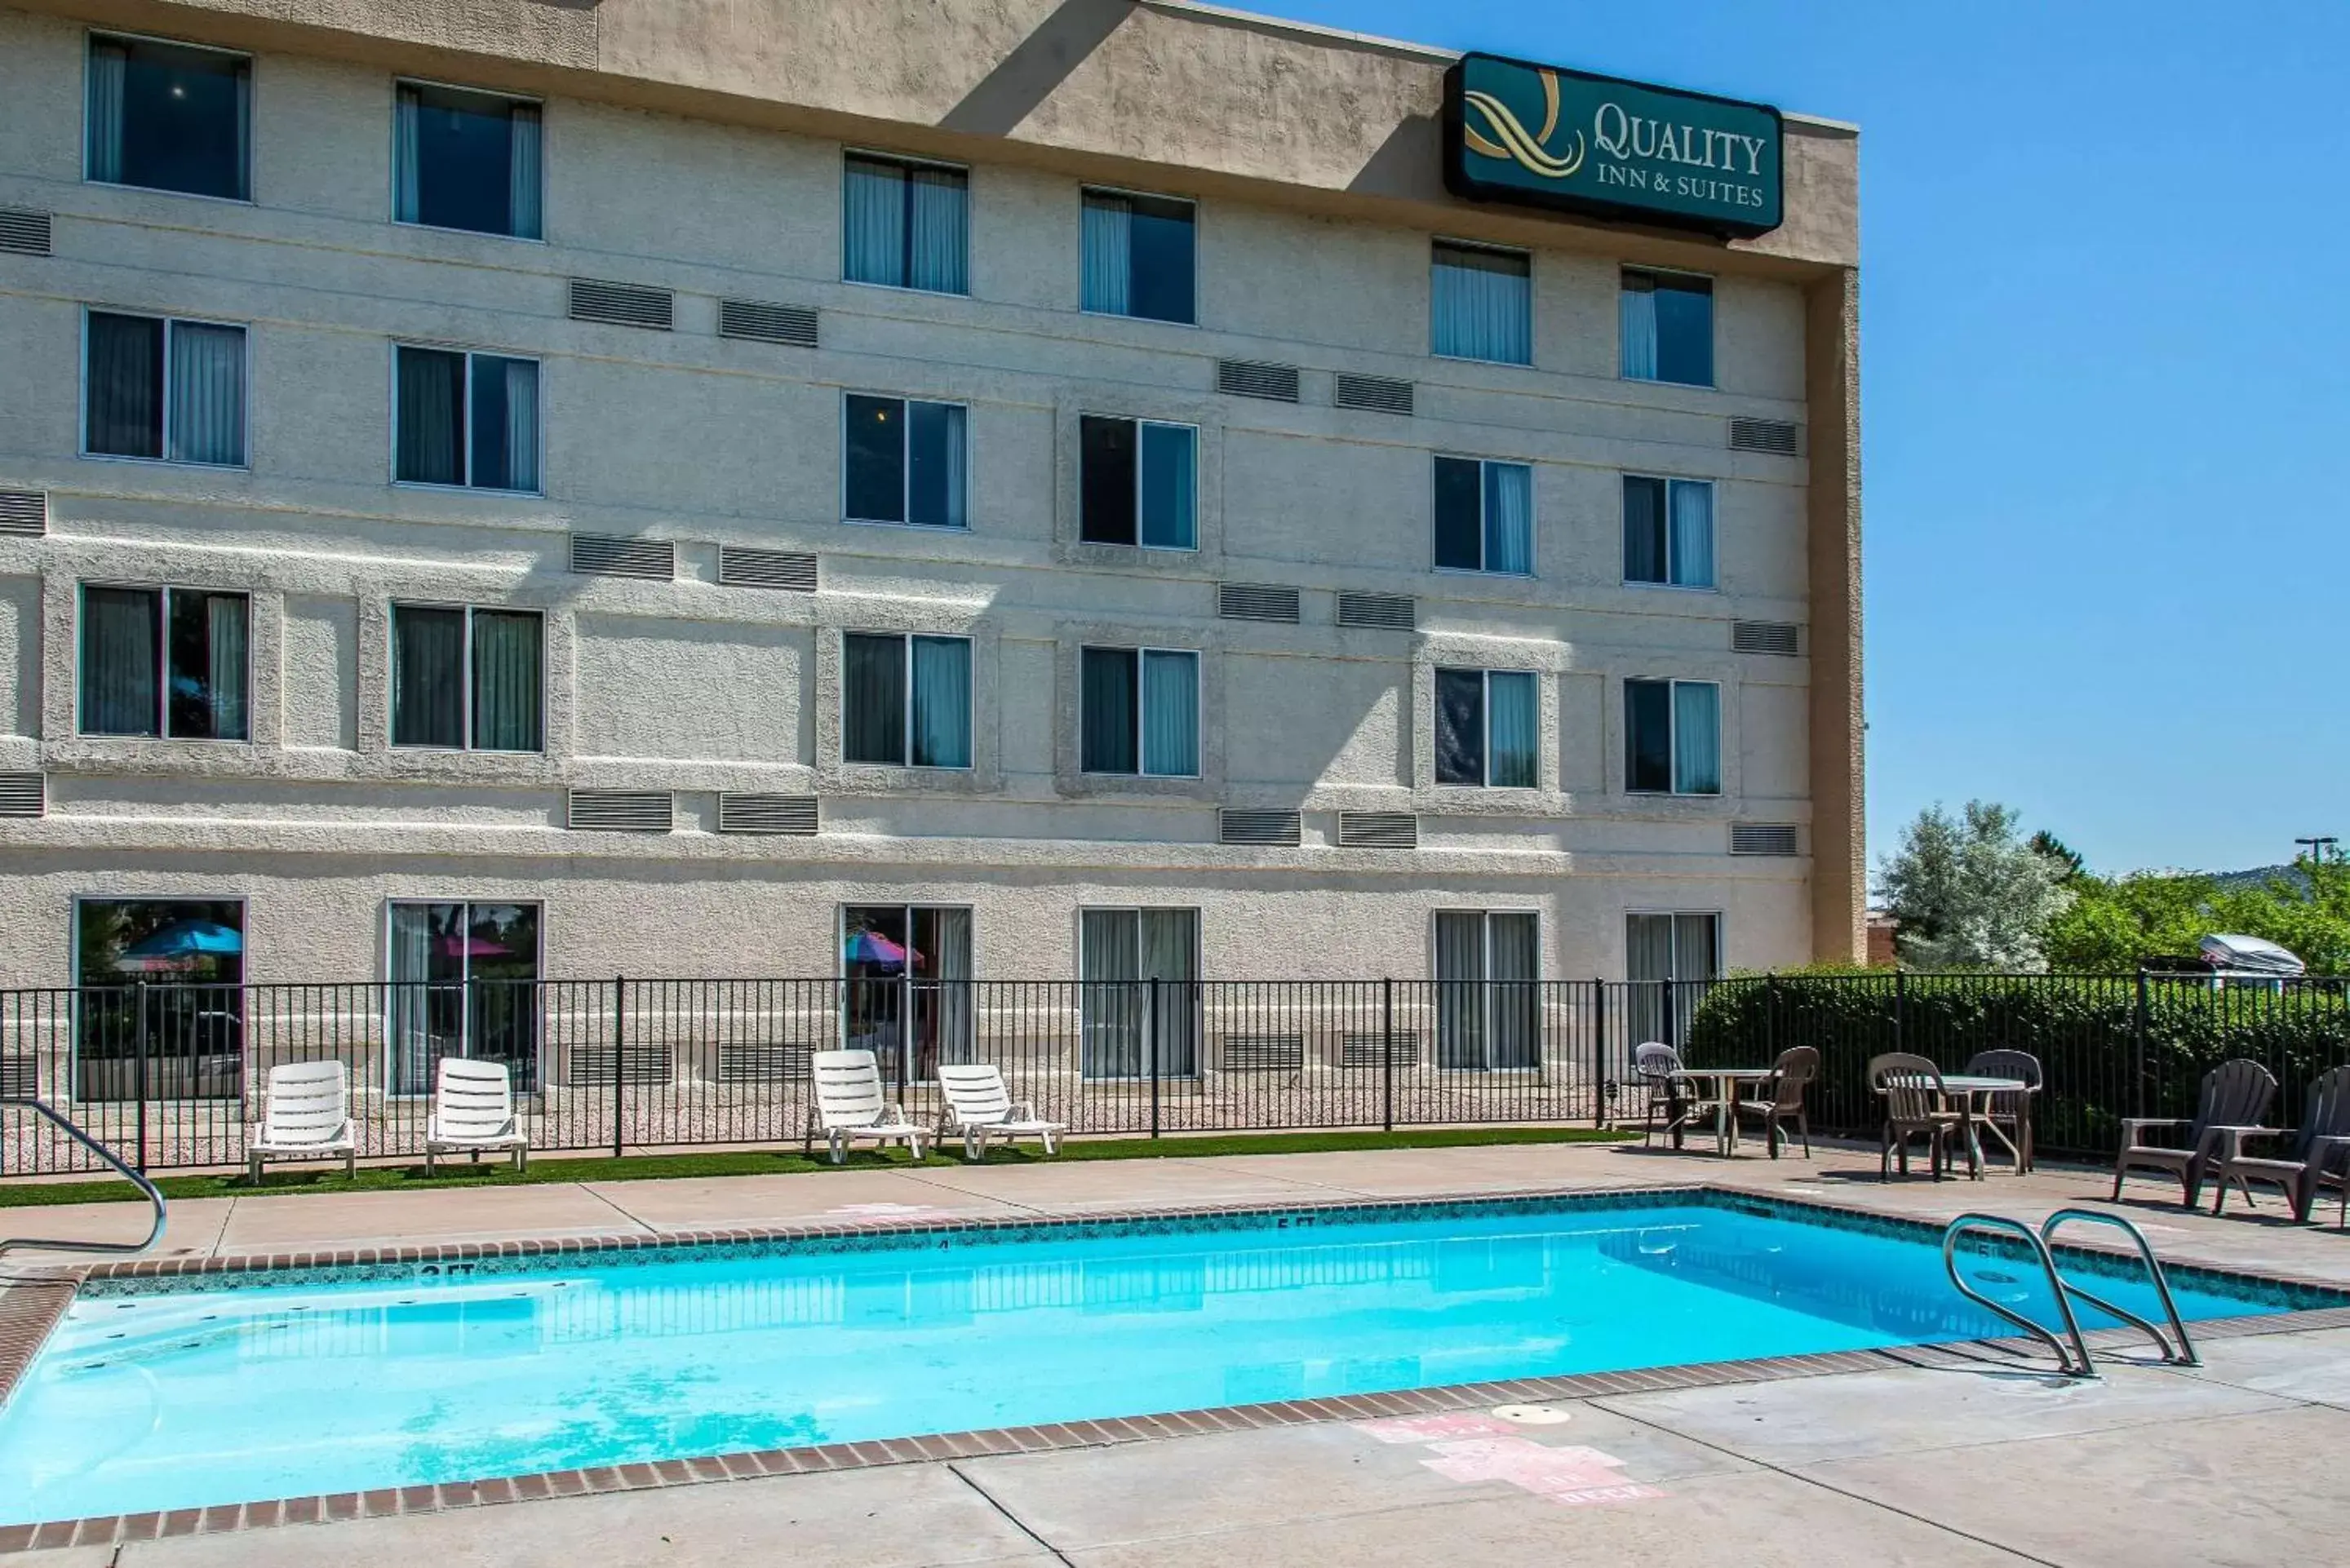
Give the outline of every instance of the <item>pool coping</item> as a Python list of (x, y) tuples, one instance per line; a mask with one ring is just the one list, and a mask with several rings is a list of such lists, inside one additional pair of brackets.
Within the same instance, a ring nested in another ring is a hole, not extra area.
[[(2040, 1348), (2034, 1340), (2012, 1336), (1487, 1382), (925, 1436), (746, 1451), (513, 1476), (0, 1527), (0, 1554), (309, 1523), (326, 1523), (556, 1498), (1083, 1448), (1337, 1421), (1354, 1421), (1905, 1367), (2029, 1366)], [(1060, 1230), (1218, 1216), (1240, 1223), (1289, 1216), (1369, 1215), (1411, 1210), (1507, 1209), (1696, 1198), (1733, 1210), (1798, 1210), (1850, 1227), (1939, 1236), (1944, 1223), (1856, 1206), (1698, 1181), (1595, 1188), (1542, 1188), (1402, 1198), (1307, 1197), (1273, 1204), (1144, 1204), (1097, 1212), (954, 1218), (896, 1216), (817, 1224), (708, 1228), (651, 1235), (522, 1239), (61, 1266), (0, 1283), (0, 1407), (85, 1284), (315, 1270), (401, 1268), (813, 1241), (891, 1241), (915, 1236)], [(2167, 1271), (2188, 1272), (2242, 1285), (2322, 1293), (2346, 1299), (2340, 1304), (2198, 1321), (2199, 1341), (2350, 1327), (2350, 1285), (2286, 1273), (2255, 1272), (2188, 1255), (2164, 1261)], [(2095, 1261), (2136, 1261), (2128, 1249), (2066, 1241), (2055, 1251)], [(2093, 1349), (2144, 1344), (2135, 1330), (2116, 1327), (2085, 1334)]]

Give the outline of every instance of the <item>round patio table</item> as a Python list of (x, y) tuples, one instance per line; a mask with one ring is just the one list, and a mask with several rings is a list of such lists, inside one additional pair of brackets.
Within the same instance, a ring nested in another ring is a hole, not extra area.
[(1694, 1080), (1711, 1080), (1714, 1084), (1717, 1153), (1725, 1157), (1735, 1153), (1738, 1132), (1736, 1108), (1742, 1089), (1747, 1085), (1767, 1081), (1775, 1075), (1776, 1068), (1730, 1068), (1682, 1067), (1680, 1076)]
[[(2008, 1150), (2018, 1175), (2024, 1173), (2021, 1149), (1995, 1125), (1974, 1115), (1975, 1106), (1995, 1094), (2012, 1092), (2025, 1095), (2025, 1116), (2029, 1115), (2031, 1085), (2022, 1080), (2008, 1077), (1962, 1075), (1942, 1075), (1939, 1079), (1946, 1107), (1953, 1099), (1966, 1102), (1963, 1108), (1970, 1112), (1967, 1124), (1969, 1139), (1980, 1167), (1982, 1151), (1975, 1128), (1985, 1127)], [(1905, 1077), (1905, 1081), (1925, 1083), (1923, 1076)]]

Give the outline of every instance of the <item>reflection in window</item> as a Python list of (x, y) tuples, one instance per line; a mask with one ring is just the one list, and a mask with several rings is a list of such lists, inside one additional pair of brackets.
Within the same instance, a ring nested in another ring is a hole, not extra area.
[(243, 55), (149, 39), (93, 34), (89, 41), (86, 99), (85, 170), (89, 181), (239, 200), (249, 196), (251, 59)]
[(1197, 431), (1190, 426), (1087, 415), (1080, 419), (1080, 537), (1084, 542), (1181, 550), (1196, 548)]
[(242, 1094), (245, 909), (240, 900), (83, 898), (76, 904), (77, 995), (73, 1096), (88, 1102), (199, 1098), (234, 1099)]
[(78, 664), (79, 727), (82, 734), (246, 741), (248, 734), (248, 597), (184, 588), (140, 588), (90, 586), (83, 589)]
[(1083, 194), (1081, 232), (1081, 306), (1085, 311), (1189, 324), (1195, 320), (1195, 210), (1191, 202), (1164, 198), (1088, 190)]
[[(844, 909), (842, 919), (842, 973), (846, 982), (844, 1032), (845, 1048), (873, 1050), (886, 1082), (932, 1081), (939, 1064), (973, 1062), (971, 910), (960, 907), (853, 905)], [(901, 1060), (901, 1049), (910, 1035), (914, 1048), (910, 1062)]]
[(535, 1093), (538, 1083), (540, 909), (536, 904), (446, 902), (394, 902), (390, 909), (387, 968), (391, 1044), (387, 1089), (393, 1095), (429, 1095), (442, 1057), (459, 1056), (506, 1064), (516, 1093)]

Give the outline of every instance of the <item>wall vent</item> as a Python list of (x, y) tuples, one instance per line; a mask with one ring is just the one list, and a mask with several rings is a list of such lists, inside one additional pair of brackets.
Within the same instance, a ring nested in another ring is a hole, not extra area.
[(1341, 1067), (1374, 1067), (1379, 1065), (1383, 1048), (1398, 1066), (1416, 1065), (1419, 1060), (1419, 1034), (1417, 1030), (1396, 1030), (1390, 1034), (1383, 1031), (1347, 1031), (1341, 1034)]
[(1342, 591), (1336, 595), (1336, 624), (1343, 627), (1358, 627), (1409, 630), (1416, 628), (1416, 601), (1412, 597)]
[(666, 834), (673, 828), (673, 796), (671, 792), (603, 789), (573, 789), (568, 792), (567, 826), (575, 831), (619, 832)]
[(739, 546), (721, 545), (718, 577), (721, 584), (814, 594), (818, 589), (818, 558), (814, 555)]
[(0, 535), (41, 536), (47, 533), (47, 492), (34, 491), (0, 490)]
[(673, 295), (668, 290), (629, 284), (574, 277), (569, 280), (569, 314), (572, 319), (668, 331), (673, 327)]
[(1340, 373), (1336, 378), (1335, 405), (1339, 408), (1407, 415), (1414, 414), (1415, 388), (1411, 381), (1381, 377)]
[(1732, 417), (1729, 422), (1729, 445), (1732, 450), (1793, 456), (1798, 452), (1798, 428), (1794, 423), (1783, 421)]
[(38, 818), (46, 815), (46, 774), (39, 772), (24, 773), (0, 773), (0, 818)]
[(1384, 849), (1413, 849), (1418, 847), (1418, 821), (1415, 814), (1392, 812), (1340, 812), (1339, 816), (1339, 843), (1342, 847)]
[(643, 1031), (625, 1040), (617, 1054), (609, 1036), (600, 1039), (579, 1039), (564, 1053), (566, 1085), (589, 1089), (612, 1085), (617, 1080), (631, 1086), (669, 1085), (674, 1075), (673, 1047), (667, 1040), (645, 1037), (650, 1031)]
[(719, 830), (723, 833), (777, 836), (815, 836), (820, 827), (816, 796), (761, 793), (723, 793), (719, 798)]
[(1731, 826), (1731, 852), (1734, 855), (1792, 857), (1798, 855), (1796, 825), (1788, 824), (1732, 823)]
[(47, 212), (0, 206), (0, 252), (46, 257), (52, 254), (52, 215)]
[(1736, 652), (1785, 656), (1798, 656), (1801, 649), (1800, 628), (1793, 623), (1745, 620), (1735, 620), (1731, 628), (1731, 647)]
[(1302, 816), (1299, 811), (1276, 809), (1226, 809), (1220, 810), (1220, 843), (1226, 845), (1296, 846), (1302, 844)]
[(1299, 372), (1297, 367), (1278, 363), (1220, 359), (1217, 368), (1217, 390), (1226, 394), (1295, 403), (1300, 400)]
[(673, 541), (574, 533), (570, 536), (570, 568), (573, 573), (672, 581), (675, 575), (675, 548)]
[(815, 308), (732, 298), (720, 301), (719, 333), (721, 337), (815, 348), (819, 341), (818, 313)]
[(1268, 585), (1224, 583), (1219, 585), (1219, 616), (1222, 618), (1296, 624), (1300, 619), (1300, 595), (1296, 587)]
[(0, 1054), (0, 1100), (26, 1100), (38, 1097), (38, 1057), (29, 1052)]

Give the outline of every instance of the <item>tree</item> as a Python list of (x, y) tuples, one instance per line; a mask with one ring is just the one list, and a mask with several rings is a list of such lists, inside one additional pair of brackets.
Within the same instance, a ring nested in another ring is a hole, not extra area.
[(2043, 941), (2050, 926), (2074, 901), (2064, 886), (2065, 862), (2024, 842), (2017, 833), (2018, 813), (1999, 804), (1970, 800), (1956, 820), (1938, 805), (1925, 811), (1905, 830), (1899, 848), (1879, 871), (1880, 898), (1901, 924), (1896, 945), (1902, 960), (1913, 968), (2034, 971), (2046, 968)]
[(2200, 874), (2139, 873), (2111, 879), (2085, 875), (2073, 885), (2077, 898), (2054, 922), (2047, 940), (2049, 957), (2059, 969), (2103, 972), (2127, 971), (2145, 957), (2193, 954), (2203, 936), (2217, 933), (2247, 934), (2277, 942), (2300, 956), (2314, 974), (2350, 974), (2350, 863), (2339, 851), (2295, 859), (2291, 876), (2273, 875), (2256, 884), (2231, 886)]
[(2059, 869), (2059, 881), (2069, 883), (2085, 873), (2085, 858), (2054, 835), (2044, 830), (2035, 832), (2027, 843), (2032, 851), (2055, 863)]

